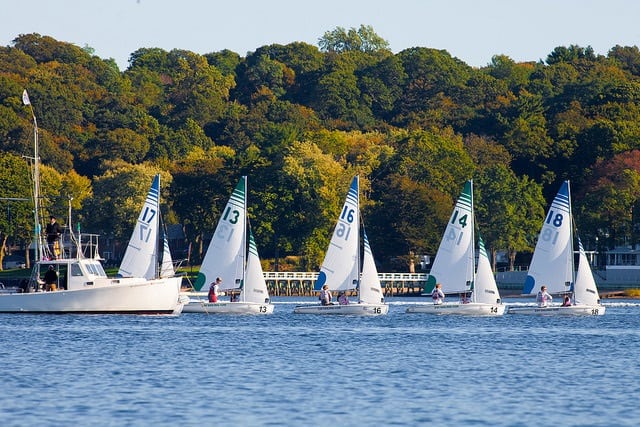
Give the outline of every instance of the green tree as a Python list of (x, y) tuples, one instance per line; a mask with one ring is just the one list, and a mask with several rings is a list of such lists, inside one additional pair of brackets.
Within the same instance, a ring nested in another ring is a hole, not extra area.
[(389, 43), (381, 37), (375, 33), (374, 29), (370, 26), (361, 25), (358, 29), (352, 28), (346, 30), (342, 27), (336, 27), (334, 30), (325, 32), (322, 38), (319, 39), (319, 46), (322, 52), (334, 52), (338, 53), (351, 51), (372, 52), (383, 50), (389, 50)]
[(598, 161), (594, 166), (592, 175), (583, 188), (574, 196), (578, 201), (576, 209), (577, 223), (585, 240), (594, 242), (596, 237), (602, 240), (604, 245), (609, 248), (619, 245), (638, 242), (640, 234), (637, 226), (634, 222), (637, 217), (638, 203), (640, 199), (640, 150), (633, 150), (615, 155), (610, 159)]
[(206, 250), (203, 243), (215, 230), (221, 211), (224, 207), (240, 176), (233, 176), (231, 171), (225, 168), (227, 162), (231, 162), (236, 153), (228, 147), (213, 147), (206, 151), (199, 148), (195, 148), (180, 160), (174, 164), (172, 172), (173, 178), (171, 189), (171, 203), (185, 230), (187, 239), (195, 246), (192, 252), (192, 263), (199, 263)]
[(300, 246), (307, 268), (314, 270), (319, 268), (330, 239), (331, 234), (341, 207), (348, 190), (349, 184), (354, 175), (343, 162), (336, 161), (329, 155), (325, 154), (314, 144), (310, 142), (300, 142), (292, 144), (284, 161), (283, 171), (288, 186), (294, 190), (288, 215), (290, 227), (302, 237)]
[(516, 255), (520, 252), (532, 250), (542, 221), (544, 217), (545, 201), (542, 195), (542, 187), (526, 177), (518, 178), (507, 165), (498, 163), (481, 169), (474, 180), (474, 197), (477, 225), (491, 252), (495, 270), (496, 255), (498, 250), (508, 250), (511, 271), (514, 269)]
[(34, 229), (33, 206), (30, 167), (24, 159), (11, 153), (1, 152), (0, 159), (0, 168), (3, 172), (0, 176), (0, 270), (2, 264), (2, 260), (10, 246), (16, 245), (24, 249), (28, 248), (34, 236)]
[[(93, 198), (87, 198), (82, 210), (82, 215), (87, 225), (83, 227), (108, 238), (114, 238), (122, 242), (126, 245), (144, 202), (154, 176), (159, 173), (161, 174), (161, 202), (166, 208), (168, 189), (171, 184), (172, 176), (161, 168), (150, 164), (131, 165), (121, 161), (103, 163), (105, 172), (95, 177), (93, 181)], [(122, 255), (124, 248), (116, 252)]]

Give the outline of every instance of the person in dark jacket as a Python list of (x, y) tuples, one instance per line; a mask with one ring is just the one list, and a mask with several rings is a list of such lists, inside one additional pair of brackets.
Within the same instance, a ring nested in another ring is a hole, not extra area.
[(57, 284), (58, 276), (55, 270), (53, 265), (50, 265), (47, 271), (44, 276), (45, 287), (45, 291), (55, 291), (57, 288)]
[(51, 215), (50, 218), (50, 222), (45, 228), (47, 243), (50, 255), (54, 259), (58, 259), (60, 255), (60, 247), (59, 240), (63, 230), (59, 223), (56, 220), (55, 216)]

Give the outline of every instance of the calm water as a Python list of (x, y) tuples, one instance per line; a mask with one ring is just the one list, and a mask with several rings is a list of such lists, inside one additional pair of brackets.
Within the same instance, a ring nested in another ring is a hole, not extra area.
[(640, 426), (639, 396), (640, 304), (636, 301), (606, 300), (607, 312), (603, 317), (563, 318), (509, 315), (499, 318), (438, 317), (403, 313), (408, 304), (418, 303), (419, 299), (390, 299), (391, 309), (387, 317), (370, 318), (293, 315), (293, 306), (305, 299), (280, 298), (273, 316), (259, 317), (187, 314), (177, 317), (146, 316), (0, 315), (0, 355), (3, 361), (0, 412), (0, 426), (56, 425), (101, 426), (303, 425), (364, 426), (392, 425), (485, 426)]

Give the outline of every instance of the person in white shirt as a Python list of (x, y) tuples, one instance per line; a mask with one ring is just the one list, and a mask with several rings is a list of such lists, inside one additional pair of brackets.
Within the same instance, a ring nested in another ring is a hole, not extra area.
[(440, 283), (436, 284), (432, 292), (432, 297), (433, 303), (437, 305), (442, 304), (443, 304), (445, 296), (444, 292), (442, 290), (442, 286)]
[(325, 284), (322, 288), (319, 298), (321, 302), (322, 305), (331, 305), (331, 303), (332, 297), (331, 292), (328, 287), (329, 286)]
[(216, 303), (217, 303), (218, 299), (219, 291), (219, 287), (223, 280), (219, 277), (217, 277), (215, 281), (211, 284), (209, 289), (208, 296), (209, 302)]
[(552, 301), (552, 297), (547, 291), (547, 287), (544, 285), (542, 285), (541, 288), (536, 297), (536, 303), (537, 301), (539, 307), (544, 307), (548, 306), (551, 302)]

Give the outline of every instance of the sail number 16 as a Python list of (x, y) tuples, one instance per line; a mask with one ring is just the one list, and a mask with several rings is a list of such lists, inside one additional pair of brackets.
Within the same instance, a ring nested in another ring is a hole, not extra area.
[(351, 228), (350, 226), (341, 221), (345, 221), (349, 224), (353, 223), (355, 210), (352, 207), (350, 210), (349, 206), (345, 205), (342, 212), (340, 216), (340, 220), (337, 227), (335, 232), (337, 236), (345, 239), (343, 240), (348, 240)]

